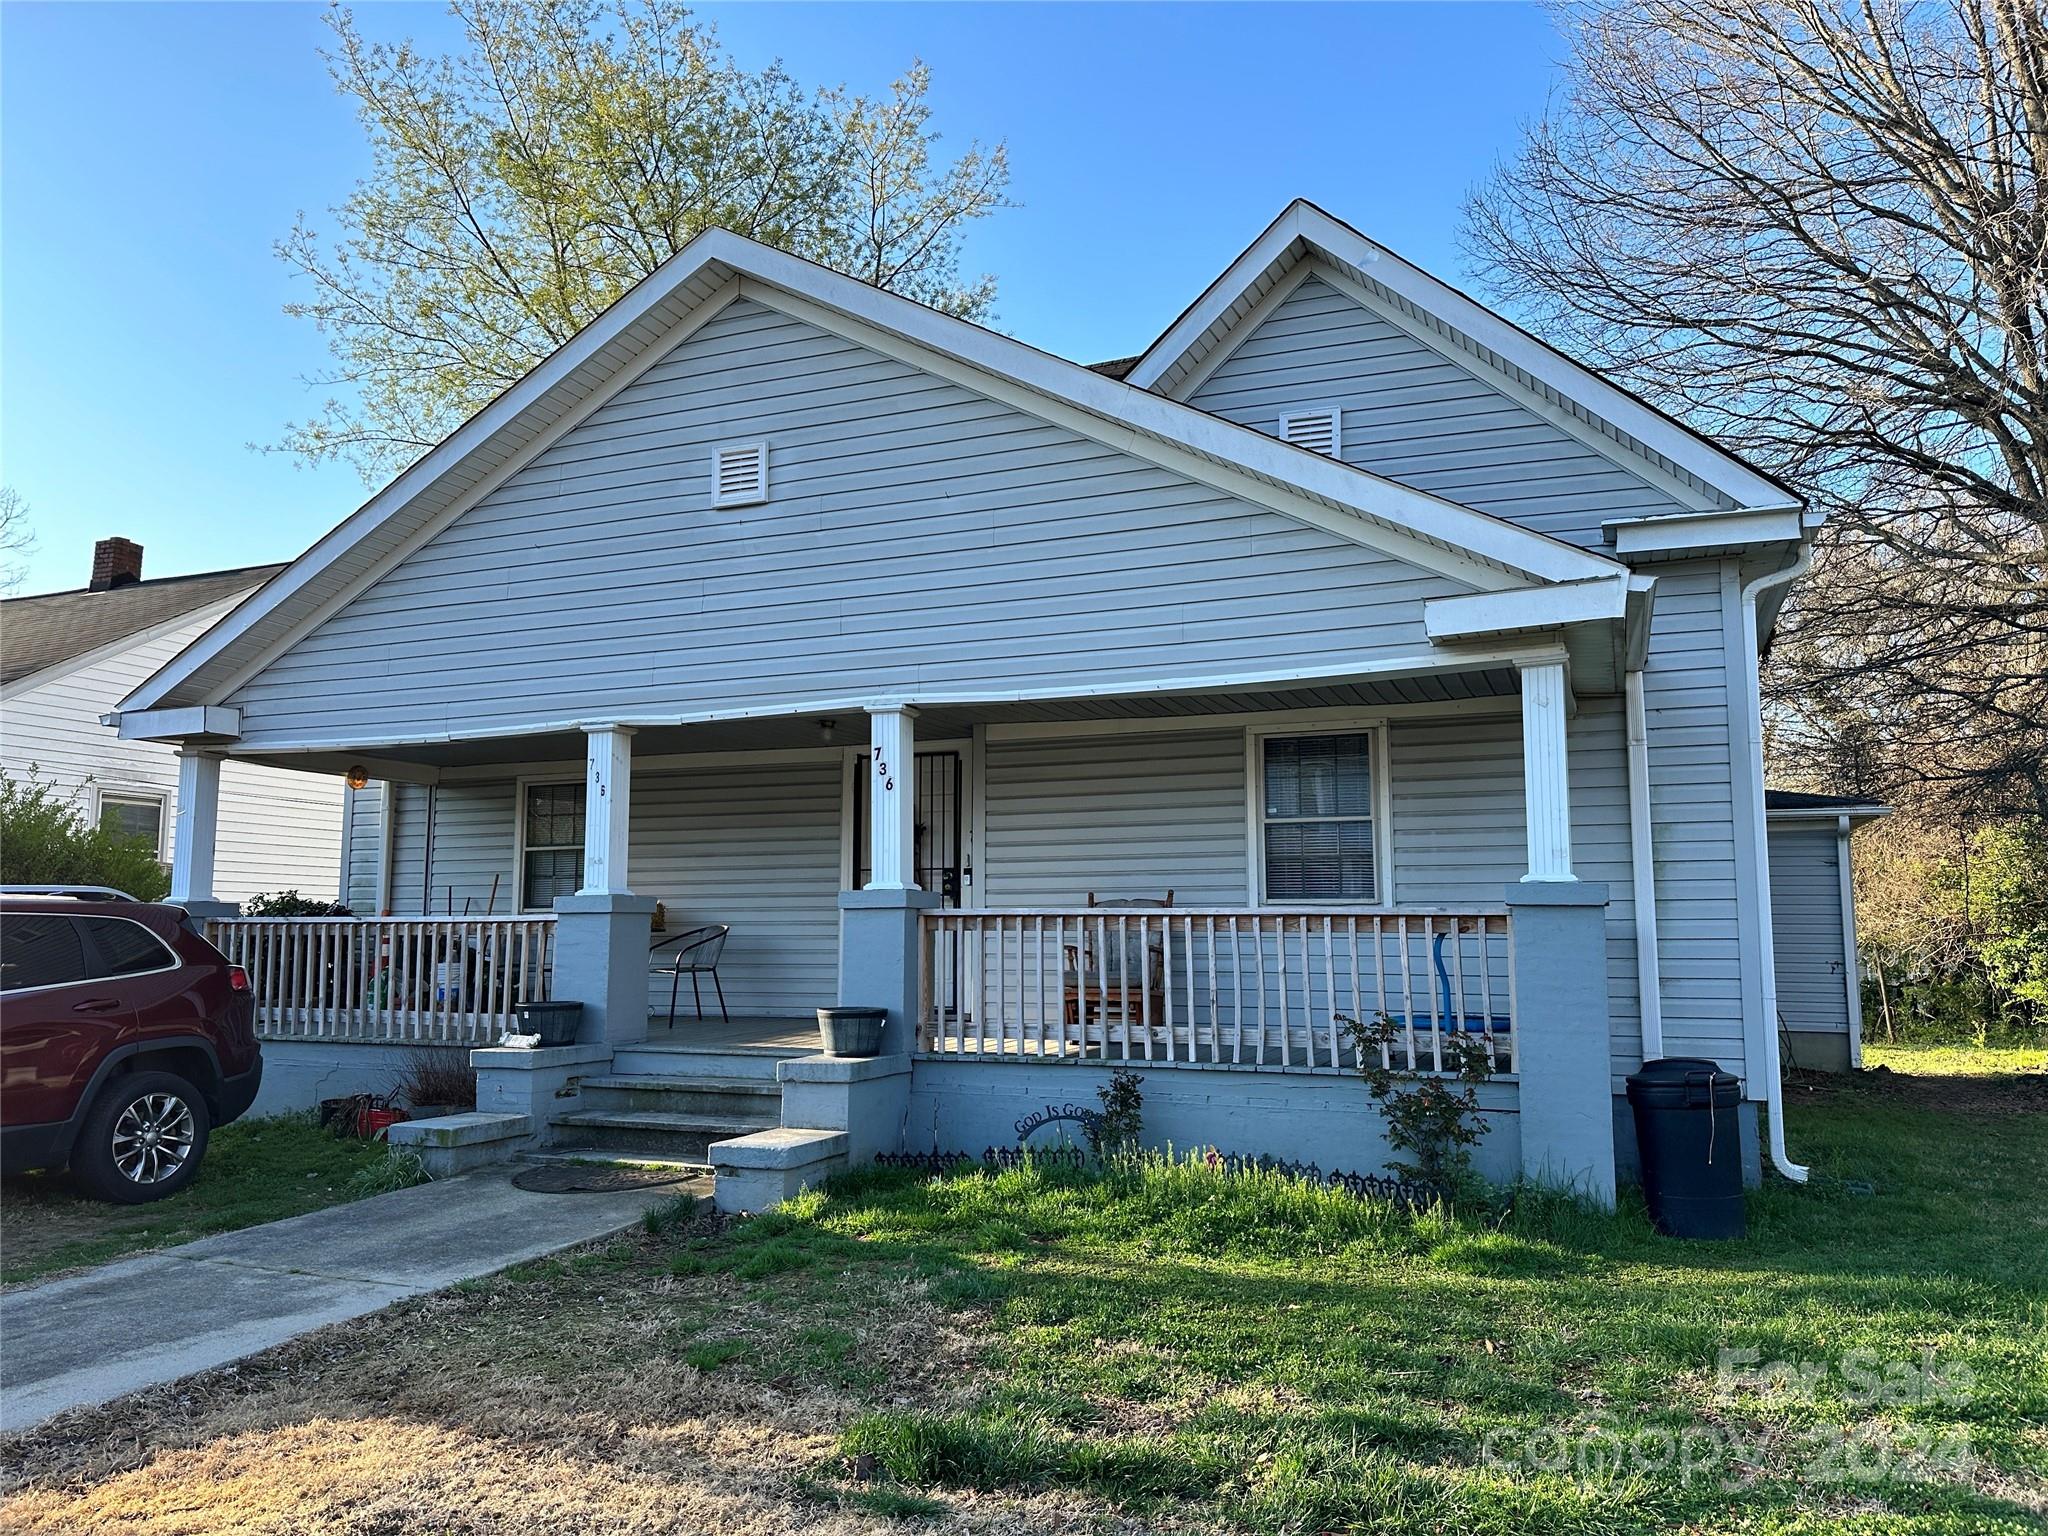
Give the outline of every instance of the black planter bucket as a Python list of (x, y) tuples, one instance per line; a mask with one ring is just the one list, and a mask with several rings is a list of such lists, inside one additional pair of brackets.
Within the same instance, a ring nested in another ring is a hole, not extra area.
[(575, 1044), (584, 1004), (577, 1002), (530, 1002), (515, 1005), (514, 1012), (521, 1034), (538, 1034), (541, 1048)]
[(817, 1016), (825, 1054), (837, 1057), (871, 1057), (879, 1054), (887, 1018), (886, 1010), (876, 1008), (838, 1007), (817, 1009)]

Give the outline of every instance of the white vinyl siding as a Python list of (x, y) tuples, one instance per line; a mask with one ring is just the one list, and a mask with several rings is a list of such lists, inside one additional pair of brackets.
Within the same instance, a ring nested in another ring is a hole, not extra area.
[[(1079, 437), (743, 297), (586, 421), (321, 625), (232, 696), (250, 743), (356, 736), (395, 738), (581, 716), (692, 712), (901, 691), (1013, 691), (1035, 685), (1269, 668), (1314, 668), (1427, 653), (1421, 603), (1464, 587)], [(715, 445), (759, 439), (774, 444), (774, 497), (761, 507), (710, 510), (703, 494)]]
[[(176, 751), (170, 744), (123, 739), (99, 719), (234, 605), (231, 598), (93, 655), (15, 681), (0, 698), (0, 769), (19, 779), (32, 766), (91, 822), (101, 796), (160, 797), (164, 803), (162, 859), (174, 856), (177, 773)], [(223, 765), (216, 850), (215, 894), (225, 901), (293, 887), (309, 897), (332, 900), (337, 894), (341, 862), (342, 780), (336, 776), (230, 761)]]
[(1470, 366), (1452, 361), (1312, 274), (1275, 306), (1195, 390), (1188, 403), (1242, 425), (1275, 434), (1283, 417), (1310, 401), (1339, 409), (1340, 457), (1356, 466), (1588, 548), (1600, 549), (1602, 520), (1685, 510), (1669, 496), (1522, 405)]
[(1787, 1030), (1847, 1034), (1849, 1019), (1837, 829), (1832, 820), (1773, 825), (1769, 833), (1770, 884), (1778, 1007)]

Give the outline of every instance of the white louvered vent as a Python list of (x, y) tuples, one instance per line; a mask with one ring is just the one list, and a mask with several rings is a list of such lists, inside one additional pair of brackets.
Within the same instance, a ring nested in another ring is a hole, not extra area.
[(1334, 458), (1341, 456), (1340, 415), (1336, 408), (1323, 407), (1293, 412), (1280, 417), (1279, 434), (1282, 439), (1297, 446)]
[(730, 507), (760, 503), (767, 499), (767, 445), (763, 443), (722, 445), (714, 450), (713, 504), (717, 507)]

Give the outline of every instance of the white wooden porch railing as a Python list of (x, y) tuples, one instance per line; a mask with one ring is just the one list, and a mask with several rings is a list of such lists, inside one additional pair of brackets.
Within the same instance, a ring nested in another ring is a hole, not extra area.
[(554, 920), (550, 915), (497, 918), (234, 918), (208, 922), (207, 936), (231, 961), (248, 971), (255, 1000), (257, 1030), (264, 1038), (465, 1045), (492, 1044), (514, 1025), (514, 1005), (545, 996)]
[(1505, 912), (1282, 910), (1097, 907), (1053, 910), (944, 910), (927, 913), (922, 922), (922, 1050), (942, 1054), (1174, 1061), (1328, 1069), (1355, 1067), (1356, 1053), (1340, 1019), (1391, 1019), (1399, 1033), (1386, 1059), (1403, 1070), (1444, 1070), (1444, 1041), (1454, 1030), (1484, 1042), (1496, 1072), (1516, 1070), (1509, 920)]

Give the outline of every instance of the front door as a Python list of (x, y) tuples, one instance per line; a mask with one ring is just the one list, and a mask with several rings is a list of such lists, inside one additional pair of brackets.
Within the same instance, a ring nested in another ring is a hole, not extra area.
[[(921, 888), (940, 893), (944, 907), (958, 907), (972, 875), (965, 861), (966, 853), (963, 757), (959, 751), (937, 750), (916, 753), (914, 857), (915, 880)], [(854, 817), (852, 858), (855, 887), (865, 886), (871, 875), (870, 811), (868, 757), (863, 753), (853, 766)], [(934, 956), (934, 1002), (958, 1016), (960, 1010), (958, 957), (950, 943)]]
[[(964, 777), (962, 755), (955, 750), (923, 751), (916, 753), (914, 869), (918, 886), (941, 894), (945, 906), (959, 906), (968, 875), (965, 859)], [(869, 821), (868, 756), (862, 753), (854, 767), (854, 817), (853, 840), (854, 886), (863, 887), (871, 877)]]

